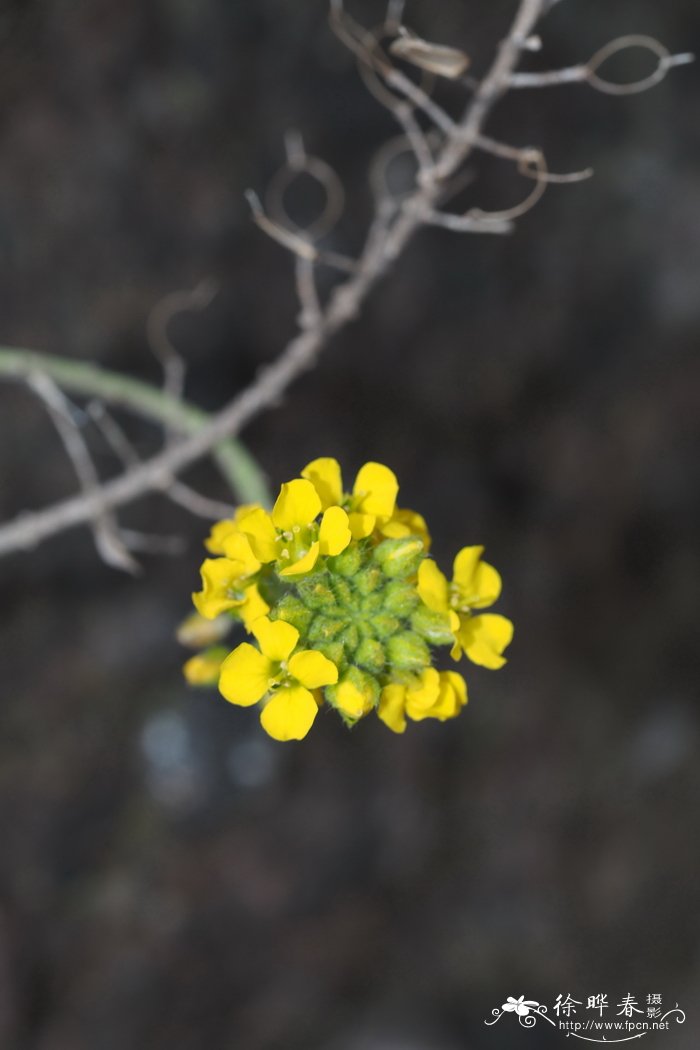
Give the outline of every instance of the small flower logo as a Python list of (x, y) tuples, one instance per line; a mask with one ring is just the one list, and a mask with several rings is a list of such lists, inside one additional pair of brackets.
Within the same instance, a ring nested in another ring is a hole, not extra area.
[(524, 996), (520, 996), (517, 1000), (509, 996), (506, 1003), (502, 1004), (502, 1010), (505, 1012), (513, 1012), (522, 1017), (526, 1016), (530, 1013), (530, 1009), (537, 1009), (540, 1005), (537, 1001), (525, 1000)]

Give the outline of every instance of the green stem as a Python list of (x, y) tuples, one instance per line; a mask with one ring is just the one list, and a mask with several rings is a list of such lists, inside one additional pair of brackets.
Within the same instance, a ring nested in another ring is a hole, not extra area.
[[(98, 398), (188, 434), (197, 432), (211, 418), (207, 412), (175, 399), (151, 384), (107, 370), (88, 362), (77, 361), (18, 348), (0, 347), (0, 378), (24, 380), (39, 372), (49, 375), (61, 387), (74, 393)], [(259, 502), (268, 507), (272, 502), (265, 476), (254, 459), (242, 444), (234, 439), (227, 439), (217, 444), (213, 453), (224, 475), (231, 485), (237, 499), (241, 502)]]

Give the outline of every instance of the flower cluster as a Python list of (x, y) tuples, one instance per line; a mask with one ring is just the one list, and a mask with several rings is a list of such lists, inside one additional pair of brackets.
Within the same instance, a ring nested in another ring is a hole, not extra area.
[[(283, 485), (271, 513), (259, 505), (240, 506), (232, 518), (215, 524), (205, 544), (210, 554), (201, 567), (202, 589), (193, 596), (196, 612), (180, 627), (180, 640), (195, 647), (210, 645), (184, 665), (185, 677), (193, 684), (216, 684), (226, 700), (241, 706), (261, 705), (260, 723), (277, 740), (301, 739), (307, 734), (322, 704), (335, 708), (348, 726), (374, 711), (393, 732), (404, 732), (408, 720), (447, 719), (457, 716), (467, 701), (466, 682), (457, 672), (433, 668), (433, 648), (446, 646), (455, 661), (465, 654), (474, 663), (496, 670), (506, 662), (502, 654), (513, 637), (512, 623), (502, 615), (481, 612), (497, 601), (502, 583), (496, 569), (481, 560), (482, 546), (465, 547), (456, 556), (450, 581), (429, 555), (430, 537), (422, 515), (396, 506), (398, 483), (390, 468), (370, 461), (358, 472), (351, 494), (344, 490), (339, 463), (327, 457), (309, 463), (297, 478)], [(230, 651), (220, 643), (233, 619), (241, 622), (252, 639)]]

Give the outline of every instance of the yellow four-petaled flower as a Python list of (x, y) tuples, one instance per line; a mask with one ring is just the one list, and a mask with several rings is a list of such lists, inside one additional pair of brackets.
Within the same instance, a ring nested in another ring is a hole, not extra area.
[[(205, 545), (212, 556), (201, 565), (202, 589), (192, 597), (199, 614), (212, 624), (211, 640), (219, 638), (220, 622), (232, 616), (242, 622), (257, 644), (243, 642), (224, 658), (225, 649), (210, 649), (187, 661), (184, 674), (193, 685), (218, 680), (220, 691), (228, 701), (245, 707), (261, 703), (261, 722), (266, 731), (277, 740), (301, 739), (308, 732), (324, 699), (351, 725), (375, 708), (380, 719), (395, 732), (403, 733), (408, 720), (454, 718), (467, 702), (467, 685), (459, 673), (432, 668), (429, 645), (451, 644), (451, 656), (457, 661), (464, 653), (472, 662), (493, 670), (505, 664), (503, 653), (513, 636), (513, 625), (505, 616), (482, 612), (499, 598), (502, 580), (495, 568), (482, 560), (483, 546), (463, 547), (455, 557), (451, 581), (427, 555), (431, 540), (423, 516), (412, 510), (397, 507), (398, 481), (385, 465), (369, 461), (359, 470), (350, 493), (345, 492), (338, 461), (325, 456), (309, 463), (297, 478), (283, 485), (270, 513), (257, 503), (239, 507), (230, 519), (214, 524)], [(210, 637), (200, 627), (193, 636)]]
[(261, 617), (250, 628), (259, 645), (259, 649), (248, 643), (242, 643), (224, 660), (220, 670), (219, 688), (223, 696), (232, 703), (242, 706), (251, 706), (268, 697), (261, 713), (261, 723), (270, 736), (281, 741), (303, 738), (309, 731), (318, 711), (318, 700), (313, 691), (336, 682), (338, 678), (337, 666), (316, 650), (295, 651), (299, 638), (298, 630), (284, 621), (271, 621), (266, 617)]

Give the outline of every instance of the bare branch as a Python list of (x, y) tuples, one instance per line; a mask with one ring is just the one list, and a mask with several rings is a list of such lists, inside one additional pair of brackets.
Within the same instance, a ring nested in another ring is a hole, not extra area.
[[(100, 402), (92, 400), (87, 406), (88, 412), (112, 450), (127, 469), (140, 463), (141, 459), (121, 427)], [(203, 496), (182, 482), (174, 480), (165, 493), (171, 501), (183, 507), (196, 516), (212, 521), (230, 516), (233, 509), (231, 505)], [(126, 539), (126, 530), (122, 529), (122, 537)]]
[[(538, 73), (513, 73), (509, 79), (509, 87), (514, 88), (542, 88), (565, 84), (585, 82), (600, 92), (619, 96), (636, 94), (647, 90), (661, 82), (673, 67), (692, 63), (696, 57), (689, 53), (672, 55), (657, 39), (643, 35), (626, 35), (612, 41), (597, 51), (587, 63), (558, 70)], [(656, 69), (648, 76), (627, 84), (619, 84), (601, 77), (598, 72), (602, 64), (617, 53), (633, 48), (639, 48), (650, 51), (658, 60)]]
[(70, 404), (53, 380), (45, 374), (37, 373), (28, 379), (28, 385), (40, 398), (48, 412), (74, 469), (84, 494), (96, 501), (90, 517), (96, 547), (103, 560), (112, 567), (137, 575), (141, 568), (130, 555), (122, 538), (115, 518), (100, 501), (100, 480), (83, 437), (74, 420)]
[[(183, 399), (186, 367), (184, 359), (177, 351), (168, 334), (169, 323), (179, 313), (189, 311), (200, 311), (206, 309), (211, 303), (218, 290), (218, 284), (210, 279), (204, 279), (192, 290), (176, 291), (165, 296), (152, 308), (147, 321), (147, 337), (152, 351), (161, 364), (164, 375), (163, 389), (167, 396), (179, 401)], [(170, 439), (176, 436), (170, 431)]]
[[(297, 280), (302, 302), (301, 329), (273, 364), (261, 371), (256, 380), (191, 435), (101, 487), (38, 512), (24, 515), (0, 529), (0, 554), (32, 546), (55, 533), (137, 499), (150, 491), (170, 492), (176, 475), (240, 430), (263, 410), (277, 403), (293, 381), (313, 365), (332, 337), (358, 315), (367, 297), (422, 225), (435, 223), (460, 232), (505, 233), (512, 228), (511, 219), (531, 206), (550, 181), (573, 181), (588, 173), (552, 177), (540, 151), (508, 148), (484, 137), (483, 127), (495, 104), (514, 86), (533, 86), (514, 74), (523, 51), (537, 47), (534, 31), (540, 18), (553, 6), (553, 0), (521, 0), (509, 33), (501, 43), (489, 71), (475, 89), (460, 122), (454, 122), (430, 100), (425, 81), (417, 87), (394, 68), (379, 47), (380, 37), (400, 31), (403, 4), (393, 1), (388, 10), (386, 24), (370, 33), (348, 20), (341, 0), (331, 0), (331, 22), (336, 33), (357, 56), (367, 84), (394, 114), (402, 104), (403, 148), (408, 148), (418, 157), (420, 172), (415, 189), (399, 201), (386, 188), (386, 167), (399, 148), (373, 168), (373, 187), (377, 201), (376, 214), (358, 261), (317, 249), (307, 231), (290, 228), (267, 215), (255, 194), (248, 194), (255, 222), (263, 231), (294, 254), (299, 265)], [(536, 183), (526, 202), (511, 210), (488, 214), (476, 210), (464, 216), (444, 215), (436, 208), (464, 173), (464, 164), (476, 148), (515, 160), (523, 174)], [(586, 67), (586, 79), (600, 89), (625, 94), (656, 82), (672, 66), (689, 60), (689, 56), (671, 56), (648, 38), (627, 38), (603, 48)], [(653, 76), (632, 86), (610, 85), (598, 77), (597, 68), (621, 46), (647, 46), (659, 56), (659, 67)], [(307, 281), (315, 265), (330, 265), (349, 274), (321, 306)], [(434, 160), (432, 144), (414, 122), (407, 126), (406, 107), (409, 103), (422, 111), (438, 129), (442, 140)], [(307, 154), (288, 148), (288, 168), (308, 164)]]
[(260, 200), (254, 190), (246, 190), (245, 196), (251, 208), (253, 219), (256, 224), (262, 231), (300, 258), (312, 262), (325, 265), (351, 274), (356, 266), (356, 261), (334, 252), (320, 252), (311, 241), (304, 236), (289, 230), (269, 218), (265, 213)]
[[(17, 380), (23, 383), (38, 372), (47, 375), (60, 387), (73, 393), (103, 400), (150, 420), (172, 426), (184, 434), (195, 433), (211, 418), (208, 413), (190, 404), (172, 399), (158, 388), (133, 377), (108, 370), (92, 363), (17, 348), (0, 347), (0, 378)], [(264, 474), (243, 445), (228, 438), (213, 449), (213, 458), (240, 501), (270, 503), (270, 495)]]
[(149, 554), (174, 557), (182, 555), (187, 548), (187, 541), (181, 536), (170, 536), (152, 535), (129, 529), (122, 529), (121, 534), (124, 541), (130, 550)]
[(301, 329), (308, 329), (319, 323), (322, 313), (315, 281), (313, 264), (307, 259), (297, 256), (295, 260), (295, 276), (296, 286), (301, 308), (298, 320)]

